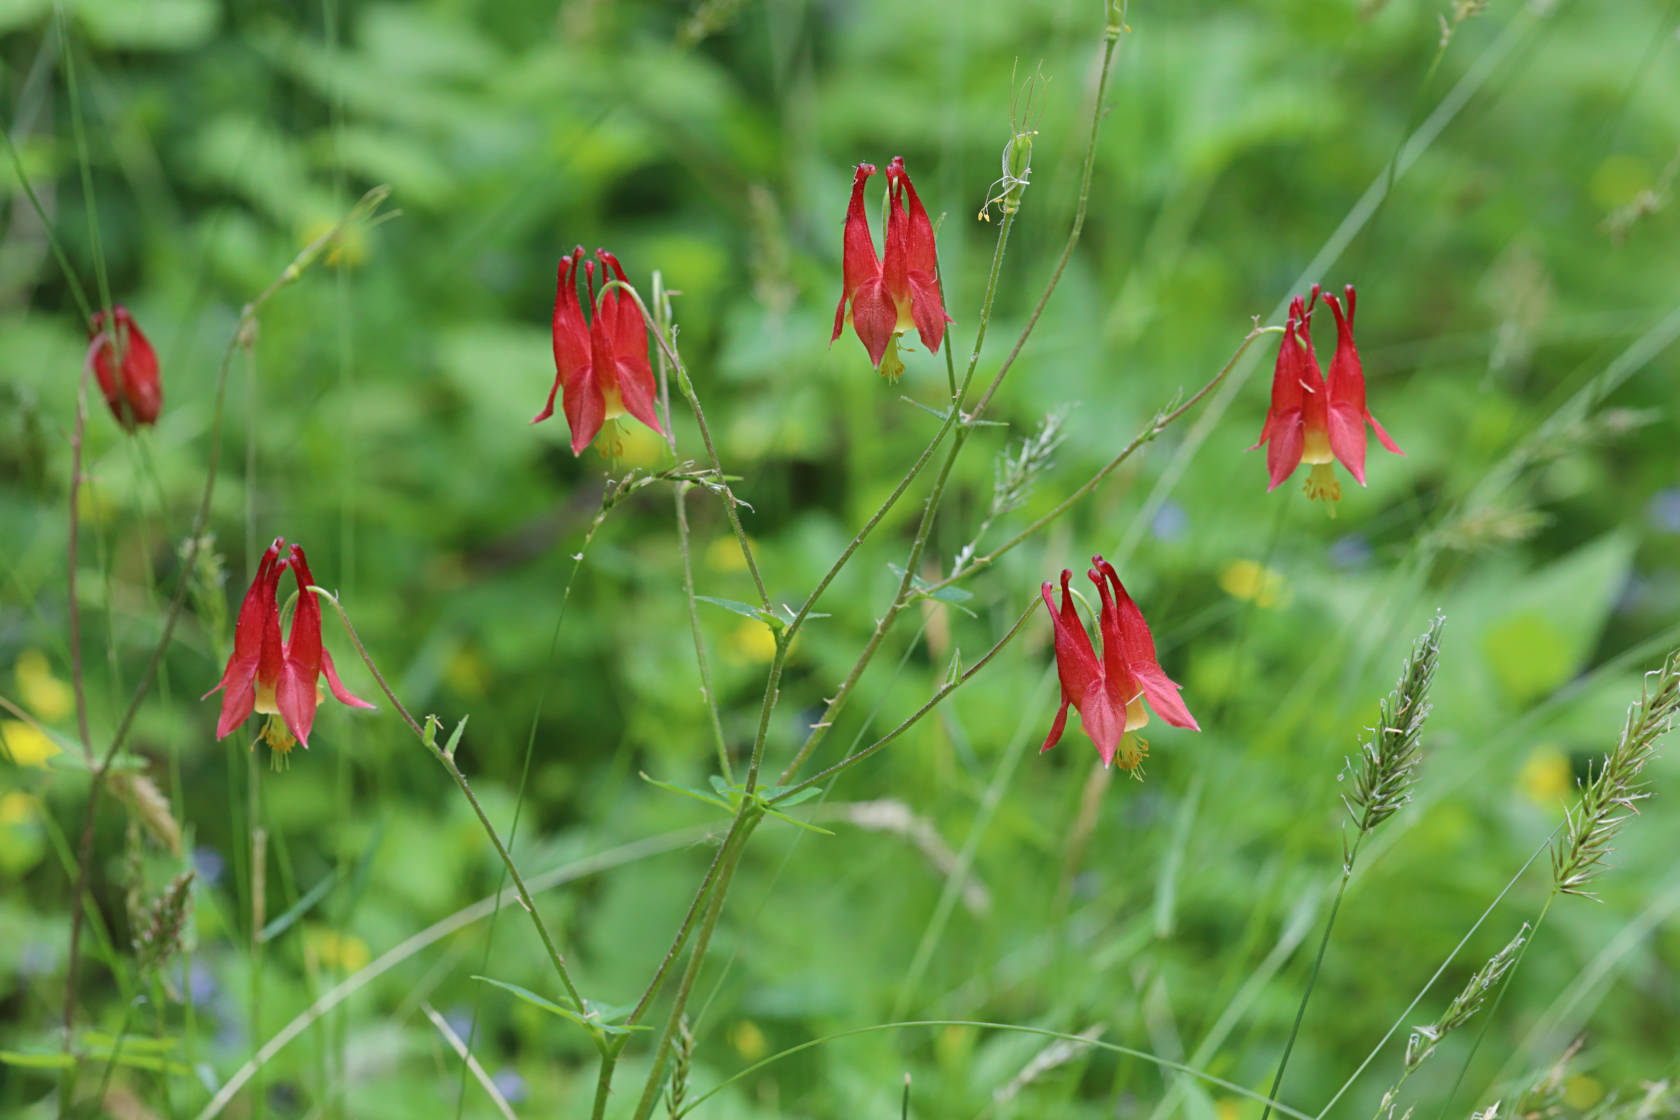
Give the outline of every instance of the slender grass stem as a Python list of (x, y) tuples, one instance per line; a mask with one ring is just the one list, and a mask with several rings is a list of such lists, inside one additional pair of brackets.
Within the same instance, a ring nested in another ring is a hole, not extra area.
[[(1346, 891), (1360, 844), (1366, 834), (1362, 831), (1356, 838), (1351, 852), (1344, 864), (1339, 884), (1331, 905), (1310, 973), (1270, 1089), (1267, 1096), (1275, 1101), (1323, 962), (1340, 907)], [(1263, 1111), (1261, 1120), (1268, 1120), (1273, 1105), (1268, 1102)]]
[(446, 770), (470, 805), (501, 860), (568, 996), (579, 1015), (586, 1012), (584, 1000), (572, 980), (563, 958), (533, 902), (531, 894), (512, 857), (454, 759), (428, 737), (425, 731), (396, 696), (363, 644), (337, 597), (323, 588), (312, 586), (309, 590), (332, 604), (356, 650), (380, 689), (409, 728)]

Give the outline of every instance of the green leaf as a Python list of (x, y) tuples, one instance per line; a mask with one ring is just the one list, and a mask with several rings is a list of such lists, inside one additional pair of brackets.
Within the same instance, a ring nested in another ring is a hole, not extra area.
[(787, 625), (786, 621), (771, 612), (737, 600), (701, 595), (695, 595), (696, 600), (703, 601), (730, 611), (739, 615), (765, 623), (774, 631), (779, 631)]
[(969, 601), (975, 597), (972, 592), (954, 585), (950, 585), (933, 590), (924, 592), (926, 596), (943, 602), (955, 604)]
[(639, 772), (639, 776), (645, 781), (654, 786), (668, 791), (685, 795), (722, 809), (727, 812), (733, 812), (734, 806), (701, 791), (671, 783), (663, 782), (652, 778), (644, 772)]
[(523, 987), (482, 975), (473, 975), (474, 979), (504, 990), (524, 1001), (545, 1011), (575, 1023), (593, 1032), (609, 1035), (622, 1035), (649, 1028), (643, 1026), (625, 1027), (606, 1022), (597, 1017), (608, 1011), (617, 1012), (618, 1008), (599, 1005), (585, 1000), (587, 1014), (583, 1015), (547, 999)]
[(295, 903), (280, 915), (263, 927), (258, 936), (259, 943), (268, 943), (281, 935), (325, 898), (340, 878), (336, 870), (318, 882)]
[[(811, 786), (789, 796), (784, 800), (777, 801), (777, 806), (783, 809), (801, 804), (820, 795), (824, 791), (819, 787)], [(776, 800), (779, 794), (766, 793), (766, 800)]]
[(788, 815), (774, 808), (766, 808), (765, 812), (770, 815), (802, 829), (831, 837), (834, 832)]
[(470, 716), (464, 715), (461, 719), (445, 744), (444, 753), (446, 757), (453, 758), (468, 720)]
[(60, 1052), (40, 1053), (0, 1050), (0, 1063), (21, 1068), (64, 1069), (73, 1067), (76, 1063), (76, 1056)]

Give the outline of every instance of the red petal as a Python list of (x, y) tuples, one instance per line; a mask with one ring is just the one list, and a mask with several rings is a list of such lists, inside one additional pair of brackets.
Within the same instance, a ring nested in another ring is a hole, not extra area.
[(1180, 686), (1169, 679), (1157, 664), (1135, 668), (1146, 700), (1157, 716), (1171, 725), (1192, 730), (1200, 730), (1199, 726), (1179, 696)]
[(932, 223), (915, 190), (901, 158), (896, 156), (888, 168), (889, 179), (896, 179), (901, 182), (908, 209), (907, 241), (908, 269), (912, 272), (923, 272), (930, 276), (937, 276), (937, 253)]
[(1347, 289), (1350, 302), (1350, 309), (1345, 315), (1340, 300), (1334, 296), (1327, 296), (1326, 301), (1335, 317), (1337, 329), (1337, 345), (1328, 372), (1328, 390), (1331, 404), (1349, 406), (1361, 419), (1366, 411), (1366, 393), (1361, 364), (1353, 338), (1351, 308), (1353, 289), (1351, 285)]
[(1267, 463), (1269, 478), (1268, 492), (1275, 489), (1290, 476), (1300, 463), (1304, 448), (1304, 420), (1300, 411), (1274, 416), (1267, 451)]
[[(552, 330), (552, 344), (556, 370), (555, 389), (574, 380), (589, 367), (590, 354), (587, 331), (576, 287), (576, 270), (584, 250), (579, 246), (559, 264)], [(541, 420), (551, 415), (555, 391), (551, 390), (546, 408), (536, 419)]]
[(348, 706), (376, 711), (376, 705), (360, 699), (350, 692), (343, 684), (338, 674), (330, 653), (323, 648), (322, 665), (331, 693), (338, 701)]
[(644, 354), (638, 358), (619, 358), (617, 363), (618, 379), (621, 399), (626, 409), (630, 414), (657, 433), (664, 434), (659, 422), (656, 409), (657, 391), (653, 373)]
[(314, 582), (301, 546), (293, 544), (290, 551), (289, 562), (297, 582), (299, 597), (285, 646), (276, 688), (277, 707), (291, 732), (305, 748), (318, 702), (317, 684), (323, 655), (320, 605), (313, 592), (308, 589)]
[(911, 299), (908, 277), (909, 269), (908, 220), (903, 210), (903, 190), (900, 178), (889, 173), (889, 201), (885, 235), (885, 247), (879, 276), (895, 305), (908, 304)]
[(896, 330), (897, 318), (896, 308), (881, 279), (875, 278), (865, 282), (854, 291), (852, 304), (854, 329), (868, 352), (873, 366), (879, 367), (886, 349)]
[(951, 321), (943, 306), (940, 290), (935, 277), (931, 273), (912, 271), (909, 275), (912, 316), (922, 341), (930, 353), (936, 353), (942, 342), (946, 323)]
[(1347, 403), (1335, 402), (1328, 410), (1328, 437), (1332, 452), (1360, 485), (1365, 485), (1364, 466), (1366, 447), (1366, 434), (1363, 414)]
[(223, 738), (248, 717), (254, 708), (255, 683), (264, 665), (268, 637), (271, 627), (278, 643), (278, 609), (275, 591), (279, 567), (278, 556), (284, 540), (277, 538), (262, 555), (256, 574), (243, 601), (236, 621), (233, 650), (219, 682), (200, 699), (207, 698), (220, 689), (225, 689), (216, 738)]
[(1083, 728), (1096, 747), (1105, 766), (1111, 765), (1126, 727), (1125, 711), (1129, 698), (1122, 695), (1114, 680), (1104, 679), (1093, 683), (1078, 703)]
[(1041, 594), (1051, 613), (1054, 630), (1054, 643), (1058, 674), (1062, 689), (1064, 703), (1071, 701), (1076, 703), (1093, 682), (1101, 679), (1102, 672), (1094, 649), (1067, 588), (1072, 572), (1064, 569), (1061, 577), (1063, 594), (1061, 611), (1056, 611), (1053, 600), (1053, 585), (1046, 581), (1041, 587)]
[(1382, 446), (1390, 452), (1404, 456), (1405, 454), (1391, 438), (1382, 426), (1371, 413), (1367, 410), (1365, 414), (1365, 420), (1369, 422)]
[(866, 180), (876, 172), (875, 165), (860, 162), (854, 169), (854, 182), (843, 234), (843, 300), (866, 280), (879, 275), (880, 266), (868, 224), (864, 196)]
[(1061, 703), (1048, 735), (1041, 749), (1041, 754), (1049, 750), (1058, 743), (1064, 732), (1070, 700), (1065, 697)]

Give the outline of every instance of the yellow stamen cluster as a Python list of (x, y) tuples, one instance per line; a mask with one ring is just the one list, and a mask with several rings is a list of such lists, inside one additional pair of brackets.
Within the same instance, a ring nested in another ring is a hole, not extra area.
[[(1340, 500), (1341, 493), (1339, 483), (1335, 476), (1333, 466), (1327, 462), (1320, 462), (1312, 465), (1303, 489), (1310, 499), (1333, 503)], [(1329, 513), (1334, 516), (1334, 507), (1330, 506)]]

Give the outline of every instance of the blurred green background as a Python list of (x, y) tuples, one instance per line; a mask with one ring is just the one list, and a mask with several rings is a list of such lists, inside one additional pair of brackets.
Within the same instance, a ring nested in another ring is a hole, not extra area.
[[(681, 342), (776, 602), (798, 603), (936, 430), (945, 363), (913, 346), (902, 383), (883, 384), (850, 331), (828, 346), (851, 164), (902, 155), (935, 219), (958, 363), (970, 351), (996, 225), (975, 220), (1010, 133), (1011, 77), (1039, 73), (1032, 180), (1009, 250), (978, 376), (989, 381), (1048, 277), (1073, 215), (1105, 14), (1100, 3), (789, 2), (13, 0), (0, 4), (5, 126), (80, 283), (129, 306), (159, 351), (166, 403), (156, 430), (128, 439), (91, 394), (79, 573), (93, 739), (107, 743), (158, 635), (205, 475), (218, 360), (241, 307), (373, 184), (389, 183), (400, 218), (364, 229), (264, 308), (253, 356), (234, 359), (211, 523), (227, 586), (191, 603), (131, 739), (185, 833), (182, 857), (125, 839), (125, 811), (105, 801), (91, 895), (121, 942), (134, 859), (151, 894), (188, 862), (198, 870), (191, 953), (164, 972), (179, 1002), (130, 1004), (97, 957), (85, 966), (82, 1027), (164, 1037), (179, 1075), (118, 1068), (97, 1107), (114, 1116), (192, 1116), (258, 1045), (348, 974), (499, 886), (501, 867), (449, 780), (395, 719), (324, 705), (310, 751), (276, 774), (243, 733), (212, 740), (226, 620), (270, 537), (301, 541), (410, 709), (471, 721), (459, 759), (530, 874), (660, 836), (540, 898), (583, 990), (609, 1004), (636, 1000), (712, 854), (719, 817), (636, 776), (702, 786), (716, 766), (689, 635), (669, 489), (655, 486), (610, 513), (561, 603), (606, 474), (660, 462), (657, 440), (627, 428), (623, 460), (570, 456), (563, 418), (529, 427), (554, 375), (546, 336), (556, 261), (575, 244), (613, 249), (644, 292), (656, 268), (676, 296)], [(1115, 59), (1084, 236), (1035, 334), (959, 465), (929, 546), (929, 575), (945, 570), (986, 512), (995, 457), (1060, 408), (1068, 437), (1030, 500), (986, 538), (1000, 542), (1085, 480), (1178, 392), (1199, 387), (1294, 290), (1356, 281), (1370, 404), (1407, 456), (1377, 449), (1331, 520), (1291, 483), (1268, 496), (1259, 436), (1273, 349), (1257, 345), (1222, 388), (1047, 532), (967, 584), (971, 600), (905, 612), (816, 761), (894, 725), (927, 697), (956, 653), (972, 664), (1056, 573), (1100, 551), (1119, 564), (1203, 733), (1151, 727), (1146, 781), (1099, 783), (1082, 733), (1038, 756), (1056, 697), (1043, 615), (970, 686), (879, 757), (838, 779), (814, 814), (833, 837), (770, 823), (753, 839), (695, 996), (693, 1096), (755, 1060), (819, 1035), (899, 1019), (977, 1019), (1085, 1031), (1267, 1091), (1341, 865), (1338, 773), (1431, 612), (1448, 617), (1420, 793), (1362, 852), (1281, 1095), (1308, 1113), (1327, 1102), (1560, 820), (1563, 805), (1680, 629), (1676, 162), (1680, 139), (1680, 4), (1289, 2), (1134, 4)], [(68, 440), (86, 328), (9, 164), (0, 270), (0, 688), (0, 734), (0, 1049), (50, 1052), (59, 1046), (73, 845), (89, 783), (58, 751), (73, 742), (65, 589)], [(479, 972), (555, 995), (531, 928), (516, 907), (409, 953), (278, 1053), (227, 1116), (493, 1116), (421, 1007), (456, 1027), (521, 1116), (585, 1115), (596, 1071), (583, 1033), (470, 978)], [(1448, 1105), (1481, 1019), (1442, 1046), (1401, 1101), (1458, 1116), (1487, 1105), (1584, 1034), (1563, 1107), (1579, 1112), (1680, 1070), (1674, 750), (1590, 901), (1555, 905)], [(731, 1085), (700, 1116), (896, 1117), (907, 1072), (915, 1117), (1259, 1117), (1252, 1101), (1106, 1052), (1048, 1052), (1045, 1038), (953, 1026), (874, 1033), (818, 1046)], [(794, 650), (768, 745), (772, 765), (788, 759), (890, 599), (929, 480), (925, 476), (825, 597)], [(737, 753), (750, 743), (771, 642), (755, 622), (700, 604), (726, 734)], [(1404, 1022), (1425, 1023), (1546, 898), (1543, 854)], [(718, 501), (690, 495), (698, 592), (753, 598)], [(253, 955), (248, 811), (252, 771), (269, 855), (262, 910), (297, 919)], [(45, 1115), (52, 1073), (0, 1064), (0, 1112)], [(1365, 1117), (1400, 1069), (1403, 1029), (1336, 1108)], [(629, 1116), (648, 1054), (632, 1043), (610, 1114)], [(353, 690), (375, 691), (330, 618), (327, 638)], [(703, 457), (695, 423), (678, 404), (679, 455)], [(1385, 166), (1417, 129), (1385, 203)]]

